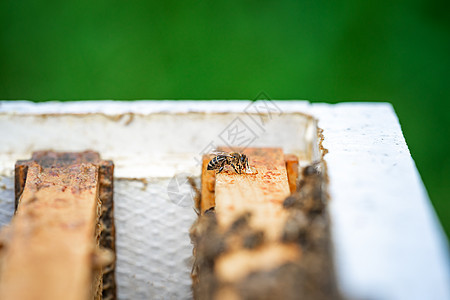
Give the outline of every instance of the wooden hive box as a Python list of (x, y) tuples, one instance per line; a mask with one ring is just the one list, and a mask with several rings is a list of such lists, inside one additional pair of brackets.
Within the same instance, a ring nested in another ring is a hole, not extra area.
[[(329, 180), (329, 194), (330, 236), (333, 249), (332, 253), (338, 286), (344, 296), (353, 298), (399, 299), (449, 298), (448, 280), (449, 276), (446, 242), (410, 155), (393, 108), (386, 103), (345, 104), (311, 104), (301, 101), (266, 101), (258, 102), (236, 101), (194, 101), (84, 102), (34, 104), (27, 102), (0, 102), (0, 224), (8, 224), (14, 212), (14, 189), (13, 170), (15, 161), (29, 158), (33, 151), (48, 149), (59, 151), (81, 151), (92, 149), (115, 163), (115, 190), (117, 245), (117, 279), (119, 299), (156, 298), (191, 299), (192, 247), (188, 230), (197, 217), (193, 209), (191, 189), (186, 177), (191, 176), (200, 188), (202, 156), (210, 147), (239, 143), (229, 139), (233, 130), (246, 128), (248, 134), (242, 138), (253, 147), (278, 147), (299, 157), (299, 173), (321, 156), (319, 146), (318, 123), (325, 137), (323, 145), (329, 152), (325, 157)], [(60, 135), (70, 131), (71, 135)]]

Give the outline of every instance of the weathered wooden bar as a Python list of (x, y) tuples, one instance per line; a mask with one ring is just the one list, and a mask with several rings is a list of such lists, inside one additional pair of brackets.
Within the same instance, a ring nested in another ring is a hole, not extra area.
[(101, 161), (98, 153), (90, 151), (79, 153), (42, 151), (34, 153), (29, 161), (18, 161), (15, 168), (15, 202), (16, 212), (11, 224), (2, 231), (2, 247), (0, 253), (0, 299), (115, 299), (114, 258), (115, 245), (112, 195), (113, 185), (113, 164), (109, 161)]
[[(213, 171), (207, 171), (203, 168), (202, 179), (202, 192), (206, 190), (206, 198), (201, 198), (200, 205), (202, 214), (192, 228), (191, 233), (195, 248), (196, 263), (193, 270), (194, 298), (200, 299), (339, 299), (335, 281), (329, 239), (328, 216), (326, 210), (326, 177), (318, 166), (311, 166), (305, 169), (298, 187), (298, 159), (292, 155), (284, 155), (281, 148), (248, 148), (243, 151), (249, 158), (250, 166), (257, 170), (256, 174), (237, 174), (230, 168), (218, 174)], [(212, 156), (204, 156), (203, 167), (210, 160)]]

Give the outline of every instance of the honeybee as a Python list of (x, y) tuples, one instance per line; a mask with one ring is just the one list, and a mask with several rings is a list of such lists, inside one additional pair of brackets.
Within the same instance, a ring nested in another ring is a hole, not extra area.
[(225, 166), (228, 165), (232, 166), (234, 170), (237, 174), (242, 174), (243, 171), (247, 173), (251, 169), (248, 162), (248, 158), (245, 154), (237, 153), (238, 152), (229, 153), (220, 151), (216, 151), (211, 154), (217, 155), (208, 162), (207, 170), (218, 170), (217, 174), (218, 173), (222, 172)]

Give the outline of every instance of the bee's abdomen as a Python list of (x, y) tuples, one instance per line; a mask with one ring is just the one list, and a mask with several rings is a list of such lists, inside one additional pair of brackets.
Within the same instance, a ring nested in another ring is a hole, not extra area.
[(207, 170), (212, 170), (217, 169), (224, 165), (224, 164), (226, 161), (226, 157), (224, 156), (216, 156), (208, 163)]

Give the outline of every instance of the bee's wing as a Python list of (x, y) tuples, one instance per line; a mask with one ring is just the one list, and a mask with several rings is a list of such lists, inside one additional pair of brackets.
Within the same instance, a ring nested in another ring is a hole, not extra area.
[(218, 156), (216, 155), (221, 155), (229, 157), (231, 157), (229, 153), (227, 152), (222, 151), (218, 150), (213, 150), (210, 152), (208, 153), (214, 155)]

